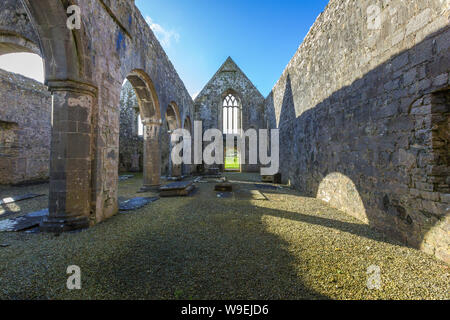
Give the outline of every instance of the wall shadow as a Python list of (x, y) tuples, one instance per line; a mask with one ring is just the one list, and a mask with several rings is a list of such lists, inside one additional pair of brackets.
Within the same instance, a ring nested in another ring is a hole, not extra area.
[[(232, 208), (224, 201), (215, 202), (214, 211), (208, 210), (212, 203), (210, 199), (200, 198), (198, 194), (190, 198), (177, 199), (156, 209), (142, 210), (113, 217), (107, 223), (93, 228), (117, 228), (117, 223), (122, 224), (121, 228), (135, 227), (119, 243), (106, 237), (101, 244), (92, 247), (91, 256), (100, 258), (84, 259), (77, 262), (85, 273), (83, 285), (83, 290), (60, 293), (75, 299), (90, 297), (97, 297), (95, 292), (102, 292), (102, 296), (108, 299), (169, 299), (197, 300), (210, 299), (215, 300), (296, 299), (329, 299), (324, 295), (316, 292), (303, 283), (301, 275), (293, 266), (298, 263), (288, 250), (289, 243), (274, 234), (268, 232), (261, 222), (262, 212), (268, 210), (255, 208), (251, 216), (244, 217), (241, 208), (245, 211), (252, 206), (249, 201), (241, 201), (240, 208)], [(95, 267), (101, 264), (101, 268)]]
[[(273, 91), (266, 101), (266, 114), (271, 125), (280, 129), (280, 164), (284, 182), (289, 182), (304, 195), (327, 200), (332, 205), (356, 217), (406, 245), (422, 249), (444, 260), (448, 259), (448, 238), (445, 232), (449, 222), (448, 205), (439, 200), (440, 196), (449, 193), (449, 167), (442, 148), (450, 149), (448, 135), (443, 134), (446, 124), (450, 123), (448, 99), (450, 89), (447, 78), (442, 75), (450, 71), (450, 54), (448, 46), (444, 44), (450, 32), (449, 26), (430, 35), (412, 48), (399, 53), (353, 82), (332, 94), (313, 108), (296, 115), (301, 106), (295, 106), (302, 100), (294, 98), (291, 76), (287, 74), (280, 111), (275, 108), (276, 99)], [(436, 133), (436, 125), (442, 129), (440, 133)], [(279, 113), (279, 124), (275, 126), (277, 119)]]
[[(400, 242), (387, 237), (382, 233), (378, 232), (367, 223), (355, 223), (333, 219), (312, 215), (304, 214), (292, 211), (264, 208), (264, 214), (285, 219), (291, 220), (324, 227), (352, 234), (361, 237), (377, 241), (395, 245), (399, 245)], [(289, 196), (298, 196), (298, 194), (295, 190), (287, 189), (260, 189), (254, 184), (248, 181), (245, 182), (233, 180), (233, 189), (235, 192), (242, 189), (247, 190), (258, 190), (267, 197), (268, 196), (269, 201), (272, 196), (286, 195)], [(341, 209), (334, 205), (330, 204), (329, 201), (324, 201), (336, 209)], [(366, 213), (364, 207), (362, 207), (362, 213)], [(359, 221), (365, 222), (363, 218), (359, 219)], [(360, 199), (360, 206), (364, 205)], [(346, 191), (352, 187), (346, 187)], [(352, 185), (351, 181), (346, 181)], [(352, 192), (356, 191), (355, 188)], [(352, 213), (351, 215), (355, 217)]]

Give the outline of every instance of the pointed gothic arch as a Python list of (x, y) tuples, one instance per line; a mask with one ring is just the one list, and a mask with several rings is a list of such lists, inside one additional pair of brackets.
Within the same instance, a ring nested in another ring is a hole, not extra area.
[[(96, 193), (92, 192), (93, 180), (92, 167), (94, 155), (92, 123), (94, 110), (97, 103), (97, 89), (91, 82), (92, 60), (86, 57), (85, 51), (88, 45), (84, 24), (80, 30), (68, 30), (66, 10), (70, 1), (34, 0), (22, 0), (1, 4), (12, 6), (11, 16), (23, 9), (29, 22), (25, 30), (15, 31), (15, 26), (7, 21), (0, 32), (1, 38), (5, 43), (1, 52), (28, 52), (39, 53), (44, 62), (45, 83), (51, 92), (53, 101), (51, 133), (50, 180), (49, 201), (49, 216), (42, 222), (41, 231), (59, 232), (88, 227), (92, 216), (96, 210), (92, 199)], [(74, 126), (78, 128), (75, 132)]]
[(181, 118), (179, 109), (178, 105), (174, 102), (171, 102), (168, 107), (166, 111), (166, 118), (165, 116), (170, 131), (172, 131), (178, 128), (181, 128)]
[(139, 110), (139, 121), (142, 121), (143, 129), (144, 144), (143, 151), (143, 190), (153, 190), (159, 187), (160, 183), (161, 163), (160, 144), (159, 137), (161, 126), (161, 116), (159, 100), (152, 79), (142, 70), (133, 70), (126, 78), (131, 84), (136, 94)]
[(157, 122), (161, 120), (161, 114), (159, 101), (153, 82), (149, 76), (142, 70), (133, 70), (126, 78), (132, 85), (132, 86), (135, 91), (138, 102), (140, 114), (143, 121), (146, 119), (151, 119)]

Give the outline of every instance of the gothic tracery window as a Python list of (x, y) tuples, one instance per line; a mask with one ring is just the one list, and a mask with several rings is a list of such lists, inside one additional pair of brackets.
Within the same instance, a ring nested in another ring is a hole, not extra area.
[(239, 103), (235, 96), (230, 94), (225, 97), (223, 104), (223, 134), (238, 134), (240, 127), (240, 108)]

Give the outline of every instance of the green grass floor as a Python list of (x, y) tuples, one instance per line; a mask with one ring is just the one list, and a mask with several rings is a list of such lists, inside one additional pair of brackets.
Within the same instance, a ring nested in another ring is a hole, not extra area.
[[(197, 184), (199, 190), (190, 197), (161, 199), (137, 211), (120, 214), (83, 232), (63, 234), (57, 237), (47, 234), (0, 233), (0, 299), (449, 299), (449, 267), (433, 257), (390, 240), (368, 226), (318, 200), (303, 197), (291, 189), (268, 190), (262, 191), (268, 200), (256, 200), (236, 197), (244, 191), (256, 191), (254, 183), (260, 178), (254, 175), (233, 173), (228, 175), (234, 186), (235, 197), (219, 199), (214, 191), (214, 181)], [(81, 267), (82, 289), (71, 291), (66, 288), (67, 268), (70, 264)], [(139, 176), (120, 183), (119, 195), (123, 198), (147, 195), (136, 193), (142, 182)], [(367, 288), (368, 268), (373, 265), (381, 267), (381, 282), (380, 290), (371, 290)], [(42, 198), (18, 203), (11, 209), (38, 210), (46, 207), (47, 196)], [(0, 189), (0, 196), (33, 191), (47, 192), (47, 184), (28, 188)]]

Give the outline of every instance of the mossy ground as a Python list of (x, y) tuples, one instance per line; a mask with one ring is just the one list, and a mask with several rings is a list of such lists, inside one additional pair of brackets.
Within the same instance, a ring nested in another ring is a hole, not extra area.
[[(259, 200), (219, 199), (213, 189), (214, 183), (197, 183), (198, 189), (193, 196), (182, 198), (165, 198), (137, 211), (118, 214), (114, 217), (85, 231), (60, 235), (13, 233), (0, 233), (0, 244), (9, 245), (0, 249), (0, 299), (421, 299), (450, 299), (449, 266), (424, 253), (399, 245), (351, 217), (315, 199), (302, 197), (290, 189), (260, 190), (270, 201)], [(0, 220), (3, 210), (28, 212), (47, 208), (47, 196), (0, 208)], [(82, 289), (73, 291), (66, 290), (66, 270), (69, 265), (80, 265), (82, 274)], [(137, 177), (121, 182), (119, 196), (125, 198), (143, 195), (136, 193), (142, 181)], [(247, 174), (228, 174), (236, 189), (255, 189), (253, 182), (258, 176)], [(368, 290), (367, 285), (367, 269), (373, 265), (381, 267), (381, 290)], [(47, 192), (48, 184), (25, 188), (0, 188), (0, 197), (31, 192)]]

